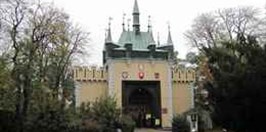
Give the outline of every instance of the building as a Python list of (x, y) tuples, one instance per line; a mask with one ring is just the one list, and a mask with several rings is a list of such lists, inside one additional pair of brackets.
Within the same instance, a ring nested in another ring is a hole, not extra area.
[[(74, 72), (74, 77), (76, 84), (76, 104), (78, 105), (83, 102), (94, 101), (98, 98), (104, 96), (110, 96), (115, 97), (120, 108), (126, 113), (132, 114), (132, 116), (142, 114), (145, 120), (153, 119), (152, 120), (151, 124), (161, 127), (171, 127), (171, 121), (174, 114), (180, 114), (188, 110), (193, 107), (193, 92), (190, 85), (195, 79), (195, 72), (191, 69), (182, 69), (174, 68), (173, 61), (175, 59), (173, 42), (171, 36), (170, 27), (166, 44), (159, 45), (155, 43), (152, 32), (152, 28), (150, 24), (148, 24), (148, 30), (142, 32), (139, 17), (140, 14), (137, 1), (135, 0), (133, 11), (133, 30), (125, 29), (124, 21), (121, 35), (117, 43), (113, 41), (111, 35), (111, 28), (110, 23), (106, 36), (103, 54), (103, 68), (89, 67), (75, 67)], [(140, 122), (139, 126), (150, 126), (148, 123)]]

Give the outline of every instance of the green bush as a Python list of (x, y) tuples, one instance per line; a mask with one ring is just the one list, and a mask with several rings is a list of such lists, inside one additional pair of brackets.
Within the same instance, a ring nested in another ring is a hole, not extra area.
[(92, 110), (95, 121), (96, 120), (100, 123), (102, 127), (102, 131), (105, 132), (115, 132), (116, 130), (116, 125), (119, 119), (119, 117), (121, 113), (119, 109), (117, 109), (117, 107), (115, 99), (111, 97), (107, 97), (105, 98), (101, 98), (92, 104)]
[(131, 117), (126, 115), (122, 115), (120, 119), (119, 123), (121, 127), (122, 132), (134, 132), (135, 126), (136, 126), (135, 122)]
[(85, 119), (82, 121), (82, 125), (80, 129), (81, 129), (81, 132), (101, 132), (102, 125), (101, 127), (100, 123), (95, 120), (89, 119)]
[(173, 117), (172, 124), (172, 132), (190, 132), (190, 125), (186, 118), (186, 116), (182, 115), (177, 115)]
[(42, 112), (40, 112), (30, 115), (27, 121), (26, 123), (25, 121), (25, 127), (26, 131), (47, 132), (76, 132), (80, 125), (79, 119), (77, 117), (76, 113), (70, 109), (50, 109), (50, 108)]

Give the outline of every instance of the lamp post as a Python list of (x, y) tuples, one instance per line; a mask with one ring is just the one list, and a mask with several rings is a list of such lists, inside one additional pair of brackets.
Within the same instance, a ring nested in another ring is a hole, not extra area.
[(198, 130), (198, 125), (197, 124), (198, 120), (198, 116), (196, 112), (193, 112), (193, 114), (192, 112), (190, 116), (192, 124), (191, 128), (191, 132), (197, 132)]

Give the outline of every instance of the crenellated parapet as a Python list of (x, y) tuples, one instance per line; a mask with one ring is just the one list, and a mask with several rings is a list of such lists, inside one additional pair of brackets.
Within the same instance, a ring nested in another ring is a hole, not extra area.
[(191, 82), (195, 81), (196, 75), (195, 70), (188, 68), (184, 69), (180, 69), (176, 68), (172, 70), (172, 78), (173, 82), (179, 82), (184, 83)]
[(101, 68), (97, 67), (80, 67), (78, 66), (73, 68), (73, 72), (74, 80), (77, 81), (94, 81), (98, 82), (103, 81), (105, 82), (107, 78), (107, 71), (103, 69), (105, 68), (99, 67)]

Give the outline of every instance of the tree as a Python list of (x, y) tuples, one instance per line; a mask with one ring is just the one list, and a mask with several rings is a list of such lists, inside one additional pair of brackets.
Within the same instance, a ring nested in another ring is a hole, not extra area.
[(265, 44), (259, 39), (264, 36), (257, 34), (259, 30), (258, 27), (263, 26), (265, 27), (265, 23), (261, 23), (261, 19), (256, 16), (256, 12), (250, 8), (243, 8), (239, 9), (227, 9), (218, 11), (218, 16), (214, 17), (213, 15), (202, 17), (201, 15), (198, 20), (197, 18), (195, 23), (204, 25), (193, 27), (193, 32), (198, 28), (198, 32), (191, 34), (187, 34), (193, 44), (200, 49), (207, 61), (207, 68), (211, 75), (211, 80), (204, 82), (203, 87), (209, 91), (208, 102), (213, 108), (212, 117), (216, 124), (225, 128), (239, 132), (243, 131), (250, 132), (256, 131), (260, 132), (264, 131), (262, 122), (259, 122), (259, 117), (264, 117), (266, 114), (266, 108), (263, 104), (266, 98), (264, 88), (266, 84), (265, 75), (266, 77), (265, 62), (266, 53)]
[(10, 111), (14, 110), (14, 97), (12, 96), (15, 90), (16, 89), (12, 88), (12, 82), (10, 78), (10, 69), (8, 69), (8, 64), (6, 59), (2, 56), (0, 56), (0, 110), (5, 110)]
[[(40, 106), (40, 104), (50, 105), (43, 102), (44, 101), (51, 97), (54, 100), (58, 100), (59, 95), (61, 98), (61, 108), (64, 109), (65, 96), (63, 96), (63, 92), (58, 92), (65, 89), (61, 86), (65, 86), (71, 82), (71, 77), (70, 68), (74, 59), (77, 54), (81, 53), (82, 46), (87, 42), (87, 33), (83, 32), (82, 30), (71, 23), (67, 14), (51, 5), (47, 5), (40, 2), (25, 0), (8, 0), (1, 2), (0, 8), (1, 34), (1, 44), (11, 48), (6, 48), (8, 51), (3, 52), (7, 57), (8, 62), (7, 66), (10, 67), (10, 79), (13, 85), (8, 87), (14, 88), (15, 100), (15, 121), (16, 121), (20, 131), (24, 131), (25, 122), (27, 122), (29, 113), (36, 105), (41, 108), (47, 106)], [(35, 95), (41, 96), (45, 97), (35, 97)], [(44, 95), (38, 94), (39, 93), (44, 93)]]
[(240, 8), (231, 8), (219, 10), (215, 11), (216, 12), (204, 13), (202, 14), (195, 19), (191, 29), (186, 32), (185, 35), (189, 42), (203, 52), (203, 48), (209, 48), (218, 47), (222, 46), (222, 41), (227, 41), (231, 42), (239, 39), (240, 34), (259, 37), (257, 39), (261, 38), (260, 32), (262, 31), (261, 27), (264, 27), (264, 22), (263, 18), (259, 17), (258, 9), (251, 7), (242, 7)]
[(187, 61), (192, 64), (195, 64), (197, 61), (197, 56), (194, 52), (191, 52), (187, 53), (186, 57), (186, 61)]

